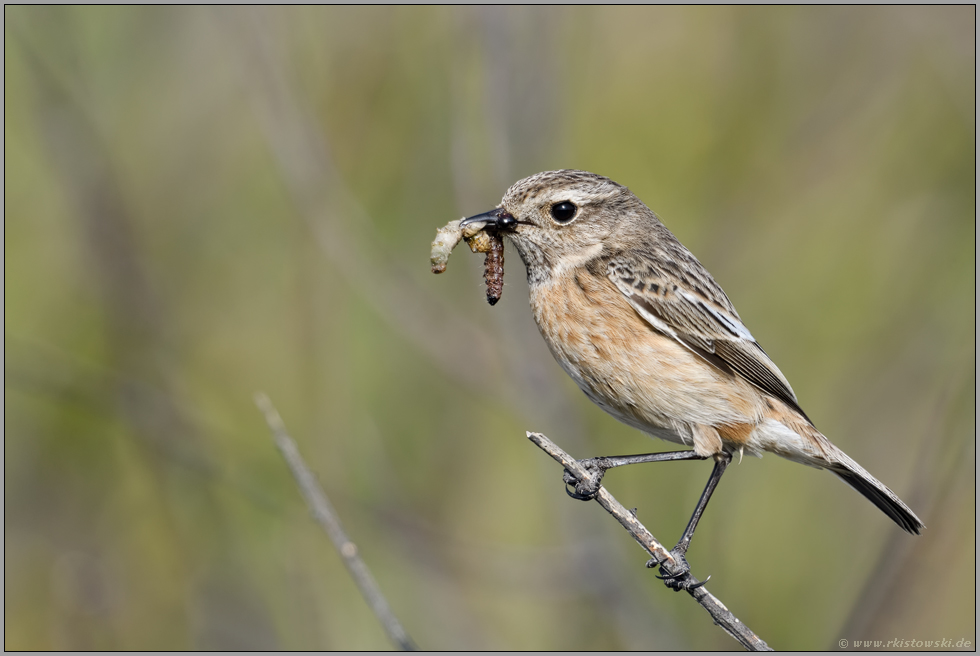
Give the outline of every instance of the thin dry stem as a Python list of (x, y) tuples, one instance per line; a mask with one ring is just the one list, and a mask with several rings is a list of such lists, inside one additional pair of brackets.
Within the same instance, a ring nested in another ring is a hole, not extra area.
[(277, 446), (287, 463), (314, 518), (327, 534), (340, 555), (355, 583), (371, 609), (379, 620), (392, 643), (396, 648), (407, 651), (416, 651), (416, 646), (394, 614), (371, 573), (359, 554), (355, 543), (349, 538), (329, 500), (302, 458), (295, 443), (289, 435), (280, 416), (267, 395), (258, 392), (255, 397), (255, 403), (263, 413)]
[[(769, 646), (734, 615), (719, 601), (702, 586), (686, 590), (711, 616), (715, 624), (721, 627), (748, 650), (755, 651), (770, 651)], [(605, 510), (615, 517), (649, 555), (658, 561), (673, 563), (674, 559), (666, 548), (640, 523), (634, 514), (620, 503), (604, 488), (600, 487), (599, 491), (595, 499)], [(585, 481), (589, 478), (587, 471), (573, 458), (541, 433), (528, 432), (527, 437), (536, 445), (558, 462), (578, 480)], [(691, 583), (696, 584), (701, 583), (691, 576)]]

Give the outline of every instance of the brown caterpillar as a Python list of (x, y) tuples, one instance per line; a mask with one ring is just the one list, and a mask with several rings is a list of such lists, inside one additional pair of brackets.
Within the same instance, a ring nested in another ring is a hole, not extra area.
[(503, 288), (504, 262), (504, 246), (501, 236), (495, 232), (487, 232), (489, 239), (489, 248), (486, 252), (485, 261), (485, 271), (484, 276), (487, 287), (486, 297), (488, 302), (492, 307), (501, 299)]
[(433, 242), (430, 259), (432, 272), (437, 274), (445, 271), (448, 259), (452, 251), (463, 239), (473, 253), (486, 253), (484, 277), (487, 287), (487, 300), (490, 305), (495, 305), (502, 295), (504, 270), (503, 243), (501, 236), (495, 231), (484, 230), (485, 222), (475, 223), (460, 229), (460, 220), (456, 220), (439, 229), (436, 238)]

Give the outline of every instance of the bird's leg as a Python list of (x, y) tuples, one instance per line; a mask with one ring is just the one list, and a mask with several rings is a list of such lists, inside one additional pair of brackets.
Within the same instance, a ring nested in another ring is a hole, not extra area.
[(567, 486), (572, 486), (574, 490), (566, 488), (566, 492), (573, 498), (580, 500), (592, 500), (598, 493), (600, 484), (606, 470), (626, 465), (650, 462), (658, 462), (682, 460), (704, 460), (706, 456), (699, 455), (693, 451), (680, 451), (674, 452), (657, 453), (621, 456), (598, 457), (577, 461), (589, 472), (590, 476), (586, 481), (580, 481), (566, 470), (563, 479)]
[[(648, 567), (660, 566), (661, 576), (667, 586), (675, 591), (692, 590), (705, 583), (693, 583), (690, 574), (690, 566), (686, 559), (686, 554), (697, 526), (715, 489), (732, 459), (731, 453), (723, 452), (714, 455), (715, 462), (711, 475), (685, 530), (675, 547), (671, 550), (672, 562), (652, 560), (647, 563)], [(599, 457), (578, 461), (591, 474), (586, 481), (580, 481), (566, 470), (564, 474), (564, 483), (573, 487), (575, 491), (565, 488), (570, 497), (582, 500), (594, 499), (600, 488), (600, 484), (606, 470), (617, 467), (632, 464), (684, 460), (702, 460), (708, 458), (693, 451), (680, 451), (626, 456)]]
[[(724, 452), (715, 455), (715, 464), (708, 482), (703, 492), (688, 524), (676, 546), (670, 552), (673, 558), (673, 563), (668, 567), (666, 561), (659, 563), (663, 581), (668, 587), (676, 591), (698, 587), (704, 583), (690, 585), (689, 580), (690, 566), (687, 562), (685, 556), (698, 523), (713, 493), (732, 458), (731, 454)], [(648, 566), (654, 566), (652, 561)]]

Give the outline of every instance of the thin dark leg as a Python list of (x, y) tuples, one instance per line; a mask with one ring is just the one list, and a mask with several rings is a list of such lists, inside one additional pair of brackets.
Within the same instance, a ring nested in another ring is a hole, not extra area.
[(683, 451), (619, 456), (597, 457), (580, 462), (593, 464), (605, 470), (626, 465), (653, 462), (678, 461), (681, 460), (702, 460), (708, 457), (702, 456), (693, 451)]
[(567, 485), (573, 486), (574, 492), (566, 488), (566, 492), (573, 498), (581, 500), (592, 500), (599, 491), (600, 484), (606, 470), (621, 466), (651, 462), (660, 462), (686, 460), (702, 460), (707, 458), (692, 451), (680, 451), (676, 452), (670, 452), (621, 456), (599, 457), (579, 461), (580, 464), (590, 472), (590, 479), (586, 481), (579, 481), (566, 470), (564, 480)]
[(724, 472), (731, 461), (731, 455), (727, 453), (715, 454), (716, 461), (712, 473), (687, 526), (676, 546), (670, 552), (673, 557), (673, 563), (668, 570), (666, 561), (658, 563), (655, 559), (647, 563), (648, 568), (660, 564), (661, 577), (667, 586), (676, 591), (685, 589), (692, 590), (703, 585), (706, 581), (699, 583), (692, 583), (692, 579), (689, 574), (690, 568), (685, 556), (699, 521), (708, 503)]
[(683, 555), (688, 549), (698, 523), (710, 499), (727, 467), (731, 461), (731, 455), (724, 452), (715, 456), (716, 460), (712, 473), (687, 526), (679, 541), (672, 552), (678, 552)]

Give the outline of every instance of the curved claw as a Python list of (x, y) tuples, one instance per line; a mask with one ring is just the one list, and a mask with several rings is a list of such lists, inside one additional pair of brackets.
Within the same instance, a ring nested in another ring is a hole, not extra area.
[(665, 575), (667, 576), (654, 575), (659, 579), (664, 580), (667, 587), (675, 591), (679, 591), (683, 590), (692, 591), (702, 587), (711, 579), (710, 575), (703, 581), (696, 583), (688, 583), (691, 578), (689, 572), (685, 572), (676, 576)]
[(690, 566), (686, 559), (683, 551), (676, 548), (670, 552), (673, 558), (673, 568), (678, 568), (679, 571), (672, 572), (665, 567), (663, 562), (660, 565), (660, 574), (654, 576), (664, 581), (666, 586), (674, 591), (687, 590), (692, 590), (705, 584), (703, 583), (691, 583), (693, 578), (690, 574)]
[(587, 501), (592, 500), (599, 494), (597, 489), (595, 493), (589, 494), (581, 494), (577, 492), (577, 488), (571, 490), (568, 486), (567, 482), (565, 490), (567, 495), (574, 499), (578, 500)]
[(664, 577), (657, 577), (663, 579), (666, 586), (670, 589), (675, 591), (675, 592), (687, 589), (692, 589), (696, 587), (688, 583), (690, 577), (689, 573), (685, 573), (675, 577), (668, 576)]
[(710, 574), (705, 580), (687, 587), (686, 589), (689, 591), (702, 587), (710, 580), (711, 576)]
[[(563, 480), (566, 485), (566, 493), (574, 499), (587, 501), (595, 498), (601, 488), (601, 482), (603, 471), (599, 470), (598, 475), (594, 474), (586, 481), (580, 481), (566, 469), (563, 474)], [(574, 487), (574, 492), (570, 491), (568, 486)]]

